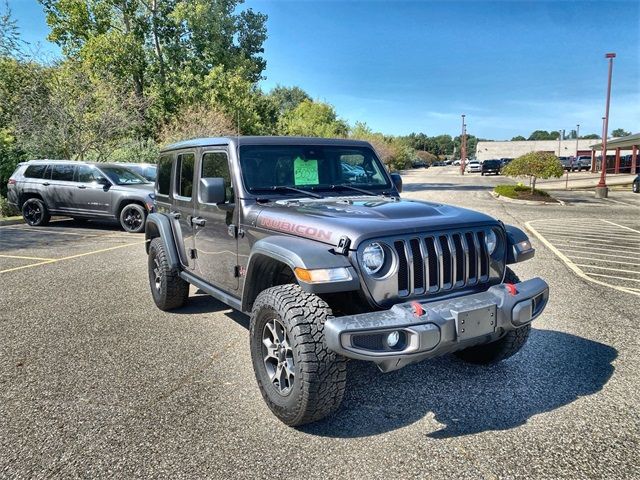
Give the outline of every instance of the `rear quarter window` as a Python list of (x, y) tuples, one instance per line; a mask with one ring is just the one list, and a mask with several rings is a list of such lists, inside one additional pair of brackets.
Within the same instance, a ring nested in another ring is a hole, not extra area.
[(157, 171), (157, 193), (161, 195), (169, 195), (171, 182), (171, 178), (172, 158), (170, 155), (166, 155), (160, 157), (158, 164)]
[(47, 166), (46, 164), (37, 164), (28, 166), (24, 173), (24, 177), (29, 178), (33, 178), (40, 179), (45, 178), (45, 173)]

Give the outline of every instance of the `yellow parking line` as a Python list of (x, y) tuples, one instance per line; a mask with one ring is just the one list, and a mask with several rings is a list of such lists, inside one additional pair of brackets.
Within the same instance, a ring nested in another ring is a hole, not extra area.
[(6, 273), (27, 268), (29, 268), (47, 264), (59, 262), (64, 260), (68, 260), (90, 255), (101, 253), (134, 245), (138, 245), (146, 243), (146, 240), (141, 242), (136, 242), (115, 246), (93, 251), (69, 256), (56, 259), (47, 260), (33, 264), (16, 267), (0, 271), (0, 273)]
[(48, 258), (36, 257), (26, 256), (10, 255), (0, 254), (0, 257), (5, 258), (22, 259), (31, 260), (35, 260), (48, 261), (53, 260), (55, 259)]
[(102, 235), (96, 235), (87, 233), (83, 233), (65, 232), (54, 230), (30, 227), (26, 227), (20, 226), (11, 228), (11, 226), (7, 227), (7, 229), (13, 230), (26, 231), (38, 233), (51, 233), (63, 235), (79, 236), (84, 237), (99, 237)]

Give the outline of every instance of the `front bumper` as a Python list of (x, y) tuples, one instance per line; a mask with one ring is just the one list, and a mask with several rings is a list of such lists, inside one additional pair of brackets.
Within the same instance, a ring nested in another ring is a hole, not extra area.
[[(472, 346), (497, 340), (509, 331), (522, 327), (540, 315), (548, 302), (549, 288), (546, 282), (538, 277), (513, 285), (502, 284), (491, 287), (486, 292), (433, 302), (410, 302), (394, 305), (391, 309), (328, 319), (325, 324), (325, 336), (329, 348), (339, 354), (349, 358), (372, 361), (383, 371), (395, 370), (409, 364)], [(391, 347), (387, 339), (391, 332), (396, 332), (397, 343)]]

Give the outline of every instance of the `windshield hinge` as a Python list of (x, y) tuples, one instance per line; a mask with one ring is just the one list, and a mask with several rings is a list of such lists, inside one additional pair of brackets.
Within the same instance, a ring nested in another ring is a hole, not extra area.
[(350, 240), (347, 236), (342, 236), (339, 240), (337, 247), (334, 248), (334, 252), (342, 255), (347, 256), (348, 254), (351, 241)]

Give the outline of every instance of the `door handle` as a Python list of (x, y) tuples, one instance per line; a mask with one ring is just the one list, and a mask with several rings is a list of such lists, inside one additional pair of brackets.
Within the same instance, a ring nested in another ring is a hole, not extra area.
[(45, 186), (49, 186), (51, 184), (47, 182), (46, 182), (41, 185)]
[(205, 226), (206, 222), (206, 221), (204, 218), (200, 217), (192, 217), (191, 220), (192, 225), (199, 226)]
[(77, 187), (80, 189), (84, 189), (88, 188), (84, 185), (81, 185)]
[(180, 219), (181, 217), (181, 212), (177, 211), (171, 211), (168, 215), (175, 219)]

